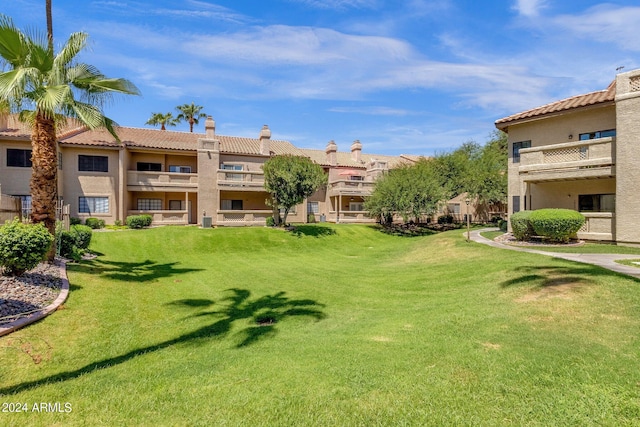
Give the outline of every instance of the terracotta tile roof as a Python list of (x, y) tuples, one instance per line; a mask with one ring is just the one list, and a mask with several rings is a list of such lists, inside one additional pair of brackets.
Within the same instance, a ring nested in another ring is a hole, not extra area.
[[(6, 125), (0, 124), (0, 137), (5, 138), (27, 140), (31, 140), (31, 128), (27, 123), (19, 122), (17, 114), (12, 114), (6, 117), (7, 120)], [(69, 118), (62, 128), (58, 130), (58, 138), (78, 132), (81, 132), (84, 128), (75, 120)]]
[[(355, 162), (351, 157), (351, 152), (341, 152), (337, 151), (337, 167), (361, 168), (365, 170), (372, 161), (386, 161), (390, 167), (395, 167), (400, 164), (408, 161), (414, 161), (410, 158), (418, 158), (422, 156), (395, 156), (361, 153), (361, 162)], [(300, 149), (303, 154), (310, 158), (315, 162), (323, 166), (330, 166), (325, 150), (313, 149)]]
[(605, 90), (598, 91), (572, 97), (561, 100), (519, 113), (500, 119), (495, 122), (496, 127), (505, 130), (512, 122), (524, 121), (546, 115), (578, 108), (591, 106), (599, 104), (613, 103), (615, 99), (616, 87), (615, 79)]
[[(186, 151), (197, 151), (197, 139), (204, 138), (204, 134), (187, 132), (165, 131), (154, 129), (119, 127), (116, 131), (123, 144), (130, 148), (140, 148), (163, 149)], [(117, 147), (118, 143), (114, 139), (106, 130), (101, 129), (75, 134), (60, 140), (61, 145), (73, 145)], [(220, 141), (220, 148), (223, 153), (251, 154), (260, 155), (260, 140), (256, 138), (251, 138), (217, 135), (214, 137)], [(276, 154), (288, 154), (303, 155), (303, 153), (289, 142), (285, 141), (270, 140), (270, 150)]]

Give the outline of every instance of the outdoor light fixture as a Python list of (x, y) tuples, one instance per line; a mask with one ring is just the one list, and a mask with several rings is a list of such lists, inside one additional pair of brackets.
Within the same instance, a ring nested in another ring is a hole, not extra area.
[(465, 200), (465, 202), (467, 206), (467, 243), (471, 242), (470, 241), (470, 220), (469, 209), (470, 199), (467, 197)]

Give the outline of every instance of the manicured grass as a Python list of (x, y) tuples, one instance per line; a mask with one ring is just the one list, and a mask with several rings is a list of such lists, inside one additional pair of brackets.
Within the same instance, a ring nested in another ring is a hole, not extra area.
[(462, 230), (427, 236), (407, 238), (388, 235), (366, 226), (301, 226), (296, 234), (268, 228), (201, 229), (169, 227), (148, 230), (94, 233), (92, 249), (101, 254), (97, 259), (68, 267), (72, 291), (64, 308), (41, 322), (0, 339), (0, 390), (3, 402), (70, 402), (72, 413), (0, 413), (1, 425), (246, 425), (257, 426), (288, 425), (637, 425), (640, 418), (640, 282), (593, 266), (465, 242)]

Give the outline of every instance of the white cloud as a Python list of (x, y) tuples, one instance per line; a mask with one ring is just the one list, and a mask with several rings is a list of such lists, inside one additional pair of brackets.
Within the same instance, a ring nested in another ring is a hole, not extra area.
[(369, 115), (384, 116), (406, 116), (421, 115), (425, 113), (417, 111), (404, 109), (400, 109), (381, 106), (369, 106), (367, 107), (333, 107), (327, 110), (331, 112), (348, 113)]
[(321, 9), (343, 10), (348, 9), (373, 9), (379, 4), (379, 0), (291, 0), (291, 1), (304, 4), (310, 7)]
[(527, 17), (537, 17), (542, 9), (546, 7), (547, 0), (516, 0), (515, 4), (512, 8), (517, 11), (519, 15)]

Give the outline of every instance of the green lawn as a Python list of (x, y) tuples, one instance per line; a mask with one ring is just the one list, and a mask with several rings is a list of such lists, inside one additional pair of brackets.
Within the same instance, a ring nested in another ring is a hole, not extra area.
[(640, 282), (597, 267), (465, 242), (463, 230), (409, 239), (388, 235), (367, 226), (301, 226), (297, 234), (266, 228), (202, 229), (169, 227), (148, 230), (95, 233), (91, 248), (101, 254), (97, 259), (68, 267), (72, 291), (63, 308), (41, 322), (0, 339), (0, 391), (2, 402), (51, 403), (71, 404), (72, 413), (0, 413), (0, 425), (88, 425), (93, 426), (262, 425), (415, 425), (602, 426), (639, 425), (640, 414)]

